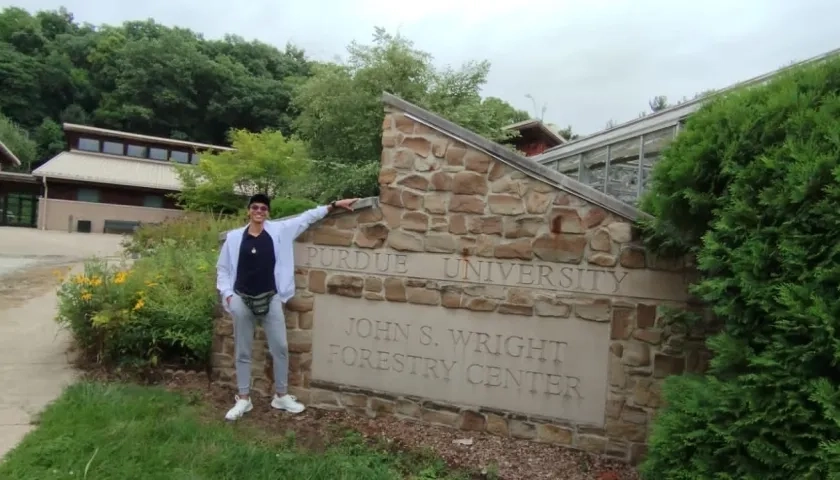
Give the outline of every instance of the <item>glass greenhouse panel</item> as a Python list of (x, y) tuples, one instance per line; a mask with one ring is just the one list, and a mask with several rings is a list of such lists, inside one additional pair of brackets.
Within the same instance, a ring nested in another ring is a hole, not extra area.
[(607, 182), (606, 193), (619, 199), (624, 202), (634, 204), (638, 195), (639, 173), (638, 169), (640, 140), (637, 136), (614, 144), (610, 148), (610, 161), (607, 170)]
[(608, 152), (607, 146), (599, 147), (582, 154), (581, 157), (580, 181), (595, 188), (600, 191), (604, 192), (605, 169)]
[(568, 157), (560, 159), (555, 163), (553, 168), (559, 172), (572, 178), (578, 180), (579, 166), (581, 155), (573, 155)]
[(673, 125), (663, 129), (644, 135), (645, 140), (644, 145), (645, 154), (644, 163), (644, 167), (652, 167), (657, 161), (662, 150), (672, 141), (675, 136), (677, 126)]

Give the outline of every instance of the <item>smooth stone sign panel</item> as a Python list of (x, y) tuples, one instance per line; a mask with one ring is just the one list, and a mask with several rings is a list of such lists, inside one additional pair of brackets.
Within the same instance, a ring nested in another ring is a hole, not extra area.
[(687, 291), (687, 280), (682, 273), (658, 271), (571, 265), (538, 261), (522, 261), (477, 257), (466, 257), (456, 254), (414, 253), (408, 254), (386, 249), (374, 250), (310, 245), (297, 243), (295, 247), (295, 266), (354, 274), (370, 274), (422, 279), (464, 284), (508, 286), (548, 291), (556, 293), (567, 292), (651, 300), (661, 300), (681, 302), (689, 299)]
[(609, 324), (570, 319), (523, 317), (430, 306), (375, 301), (320, 294), (315, 296), (312, 375), (314, 379), (405, 395), (411, 395), (458, 404), (487, 407), (570, 420), (596, 426), (604, 424), (608, 366)]

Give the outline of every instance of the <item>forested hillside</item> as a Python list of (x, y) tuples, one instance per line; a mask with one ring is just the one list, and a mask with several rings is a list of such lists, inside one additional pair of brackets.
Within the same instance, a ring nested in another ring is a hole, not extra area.
[(482, 99), (479, 94), (490, 67), (487, 62), (471, 62), (456, 70), (437, 70), (430, 55), (415, 49), (409, 40), (377, 29), (371, 45), (350, 44), (345, 64), (315, 63), (300, 49), (290, 45), (281, 48), (231, 35), (221, 39), (207, 39), (192, 30), (162, 26), (153, 20), (130, 21), (120, 25), (96, 26), (77, 22), (67, 10), (31, 12), (18, 8), (5, 8), (0, 13), (0, 140), (16, 146), (24, 163), (45, 159), (62, 148), (61, 122), (72, 122), (139, 133), (226, 145), (230, 129), (243, 129), (255, 132), (270, 128), (306, 141), (314, 158), (360, 164), (377, 160), (381, 111), (377, 97), (385, 89), (433, 110), (487, 136), (497, 137), (501, 126), (528, 117), (500, 99)]

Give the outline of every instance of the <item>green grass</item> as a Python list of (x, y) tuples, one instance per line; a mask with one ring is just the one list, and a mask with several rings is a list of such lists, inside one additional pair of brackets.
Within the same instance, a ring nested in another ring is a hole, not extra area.
[(442, 462), (432, 457), (404, 454), (365, 444), (358, 435), (349, 435), (320, 453), (306, 451), (294, 445), (294, 438), (241, 425), (230, 425), (202, 414), (203, 406), (182, 395), (152, 387), (81, 383), (70, 387), (41, 415), (38, 427), (0, 463), (0, 480), (62, 479), (117, 480), (291, 479), (298, 480), (380, 480), (403, 479), (424, 480), (465, 478), (454, 474), (446, 475)]

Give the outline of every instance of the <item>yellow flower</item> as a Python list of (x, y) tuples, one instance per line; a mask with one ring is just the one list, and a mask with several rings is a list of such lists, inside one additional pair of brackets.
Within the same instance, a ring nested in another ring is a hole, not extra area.
[(127, 277), (127, 272), (121, 271), (119, 273), (118, 271), (114, 278), (114, 283), (116, 284), (120, 284), (124, 283)]
[(102, 283), (102, 279), (97, 276), (95, 276), (90, 279), (89, 284), (93, 286), (100, 286)]
[(88, 301), (92, 299), (92, 295), (90, 292), (84, 291), (83, 291), (80, 297), (83, 301)]
[(145, 303), (143, 299), (141, 298), (142, 299), (138, 299), (133, 309), (135, 311), (139, 310), (140, 309), (144, 306)]
[(87, 280), (85, 276), (81, 274), (78, 274), (74, 276), (73, 281), (74, 283), (79, 284), (85, 284)]

